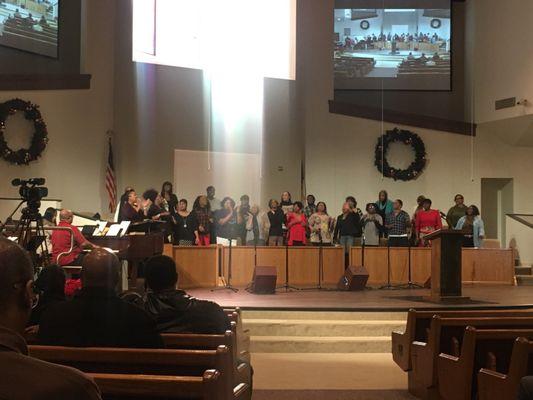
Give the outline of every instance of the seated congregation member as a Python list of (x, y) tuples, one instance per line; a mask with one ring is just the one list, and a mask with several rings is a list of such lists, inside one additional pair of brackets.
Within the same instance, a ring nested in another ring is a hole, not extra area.
[(120, 211), (118, 222), (126, 221), (135, 222), (140, 222), (144, 220), (144, 216), (140, 202), (135, 191), (131, 189), (126, 195), (126, 200), (122, 205)]
[(410, 217), (408, 213), (402, 210), (403, 204), (402, 200), (396, 199), (393, 203), (393, 211), (386, 216), (385, 224), (388, 234), (388, 245), (391, 247), (405, 247), (409, 246), (409, 239), (408, 235), (411, 224)]
[(376, 206), (373, 202), (366, 205), (366, 213), (363, 217), (361, 221), (364, 239), (365, 246), (379, 246), (379, 241), (381, 234), (383, 230), (383, 220), (380, 214), (378, 214)]
[(2, 375), (0, 382), (0, 398), (4, 399), (31, 400), (46, 400), (72, 398), (82, 400), (99, 400), (100, 396), (98, 388), (92, 380), (79, 371), (71, 368), (42, 361), (28, 356), (28, 349), (25, 341), (22, 336), (27, 325), (31, 312), (34, 294), (32, 289), (33, 283), (33, 266), (27, 253), (20, 247), (7, 239), (0, 237), (0, 368)]
[(270, 226), (269, 220), (265, 213), (260, 211), (259, 205), (253, 205), (248, 213), (245, 217), (246, 235), (245, 242), (247, 246), (265, 246)]
[(293, 203), (293, 211), (288, 213), (286, 217), (286, 224), (288, 231), (288, 246), (302, 246), (306, 244), (306, 234), (307, 220), (303, 211), (303, 204), (298, 201)]
[(416, 235), (420, 247), (427, 247), (431, 245), (430, 241), (424, 240), (424, 236), (428, 234), (437, 230), (442, 229), (442, 223), (439, 210), (431, 209), (432, 201), (426, 197), (422, 202), (422, 209), (416, 213), (415, 222), (415, 227)]
[(59, 216), (59, 221), (58, 226), (61, 227), (70, 228), (73, 234), (74, 244), (71, 252), (67, 254), (71, 247), (71, 233), (65, 230), (54, 230), (51, 237), (52, 249), (52, 256), (53, 262), (61, 266), (70, 265), (81, 265), (84, 257), (83, 249), (94, 249), (96, 246), (87, 240), (82, 234), (76, 226), (72, 225), (73, 219), (73, 212), (65, 209), (60, 211)]
[(239, 213), (235, 206), (235, 201), (229, 197), (225, 197), (221, 203), (222, 208), (216, 211), (215, 214), (216, 230), (217, 244), (229, 245), (231, 240), (233, 245), (239, 236), (238, 227), (241, 222)]
[(470, 205), (467, 209), (465, 215), (459, 219), (455, 227), (455, 229), (461, 230), (465, 231), (464, 247), (472, 247), (481, 248), (483, 245), (483, 241), (485, 234), (484, 223), (480, 216), (480, 213), (478, 207), (474, 205)]
[(187, 207), (188, 203), (186, 199), (181, 199), (178, 203), (178, 210), (174, 217), (174, 244), (178, 244), (180, 246), (192, 246), (200, 242), (198, 231), (198, 224), (195, 213), (187, 211)]
[(124, 301), (117, 296), (116, 289), (119, 282), (119, 275), (120, 263), (115, 255), (103, 249), (96, 249), (84, 258), (81, 275), (82, 287), (81, 291), (70, 301), (51, 305), (42, 315), (38, 335), (38, 343), (46, 345), (89, 347), (163, 348), (163, 342), (156, 330), (155, 323), (147, 313), (134, 305)]
[(210, 207), (210, 203), (206, 195), (199, 195), (196, 199), (193, 205), (193, 211), (195, 215), (197, 221), (198, 227), (198, 241), (196, 244), (199, 246), (209, 246), (211, 243), (211, 229), (213, 222), (212, 213)]
[(388, 194), (386, 190), (381, 190), (379, 193), (378, 197), (378, 201), (375, 203), (377, 208), (377, 212), (381, 217), (384, 222), (385, 219), (387, 214), (391, 213), (393, 210), (393, 203), (392, 201), (388, 199)]
[(332, 235), (333, 227), (333, 219), (327, 214), (327, 207), (325, 203), (321, 201), (316, 205), (316, 212), (311, 215), (308, 220), (310, 231), (310, 240), (313, 246), (331, 246), (333, 239)]
[(525, 376), (520, 379), (519, 389), (518, 387), (518, 389), (517, 400), (533, 400), (533, 376)]
[(285, 215), (279, 205), (278, 201), (272, 198), (269, 202), (269, 210), (267, 214), (269, 220), (270, 226), (268, 234), (268, 246), (279, 246), (283, 245), (283, 227), (285, 219)]
[(162, 188), (160, 195), (162, 200), (163, 209), (173, 215), (178, 206), (178, 200), (177, 196), (173, 192), (173, 186), (171, 182), (167, 181), (163, 183)]
[(460, 194), (456, 194), (454, 199), (455, 205), (449, 209), (447, 214), (446, 219), (449, 224), (449, 229), (454, 229), (458, 222), (466, 213), (467, 207), (464, 203), (464, 196)]
[(157, 322), (157, 332), (210, 334), (222, 334), (231, 328), (230, 322), (226, 314), (220, 306), (213, 302), (195, 299), (183, 291), (176, 289), (178, 278), (175, 262), (168, 256), (161, 255), (152, 257), (147, 261), (145, 283), (147, 290), (142, 302), (142, 306), (151, 317)]
[(47, 308), (54, 304), (66, 301), (65, 290), (66, 277), (63, 269), (56, 265), (49, 265), (42, 269), (35, 283), (35, 287), (38, 291), (38, 299), (37, 303), (33, 309), (30, 317), (29, 326), (39, 325), (41, 316)]

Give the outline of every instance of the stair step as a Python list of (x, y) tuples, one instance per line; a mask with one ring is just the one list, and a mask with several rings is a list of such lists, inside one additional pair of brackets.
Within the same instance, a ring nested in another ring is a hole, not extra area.
[(323, 320), (275, 319), (245, 319), (243, 323), (244, 328), (249, 330), (251, 336), (310, 336), (333, 337), (347, 336), (348, 337), (363, 336), (367, 337), (388, 336), (394, 330), (404, 331), (405, 327), (405, 321), (401, 320), (394, 320), (390, 321), (380, 320), (376, 321), (368, 320), (361, 321), (347, 320)]
[(310, 336), (306, 337), (290, 336), (251, 336), (250, 352), (254, 353), (387, 353), (391, 351), (391, 340), (390, 336), (354, 337), (332, 337)]
[(318, 311), (290, 311), (268, 310), (243, 310), (242, 314), (243, 320), (252, 319), (272, 319), (295, 320), (333, 320), (337, 321), (344, 320), (364, 321), (368, 320), (379, 321), (384, 320), (391, 321), (406, 321), (407, 317), (407, 312), (366, 312)]
[(515, 267), (515, 275), (532, 275), (532, 268), (531, 266), (527, 266), (521, 265), (523, 266), (519, 266)]
[(533, 275), (516, 275), (516, 280), (518, 285), (523, 286), (533, 286)]

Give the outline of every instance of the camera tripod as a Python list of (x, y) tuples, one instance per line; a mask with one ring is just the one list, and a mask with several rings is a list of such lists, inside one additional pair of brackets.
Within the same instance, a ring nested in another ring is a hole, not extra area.
[(8, 225), (13, 216), (27, 200), (22, 200), (16, 208), (0, 227), (0, 234), (7, 236), (17, 237), (16, 242), (22, 247), (28, 251), (32, 260), (35, 269), (46, 266), (50, 264), (50, 260), (42, 215), (40, 213), (37, 205), (28, 206), (22, 209), (21, 218), (15, 225), (9, 225), (13, 229), (9, 231), (8, 236), (6, 233)]

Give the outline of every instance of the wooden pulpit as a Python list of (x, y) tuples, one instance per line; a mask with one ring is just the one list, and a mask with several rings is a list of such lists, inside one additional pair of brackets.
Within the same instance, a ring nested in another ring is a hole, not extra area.
[(460, 302), (469, 299), (462, 296), (462, 248), (464, 237), (464, 232), (460, 230), (445, 229), (441, 229), (425, 236), (424, 238), (432, 241), (431, 254), (431, 291), (430, 300), (437, 302)]

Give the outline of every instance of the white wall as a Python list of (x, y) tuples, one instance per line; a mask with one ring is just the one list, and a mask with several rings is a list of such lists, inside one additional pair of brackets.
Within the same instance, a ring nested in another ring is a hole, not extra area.
[[(83, 46), (86, 50), (84, 72), (92, 74), (91, 90), (0, 92), (0, 101), (18, 97), (38, 104), (48, 127), (50, 141), (42, 158), (28, 166), (13, 166), (0, 159), (0, 196), (17, 196), (17, 190), (10, 185), (11, 179), (18, 177), (46, 177), (50, 197), (63, 199), (63, 206), (79, 211), (97, 212), (106, 211), (107, 205), (105, 188), (103, 180), (107, 157), (105, 132), (113, 127), (113, 41), (108, 39), (113, 36), (113, 9), (108, 7), (105, 0), (86, 0), (86, 17), (87, 25), (85, 30), (86, 42)], [(1, 214), (0, 219), (6, 217)]]

